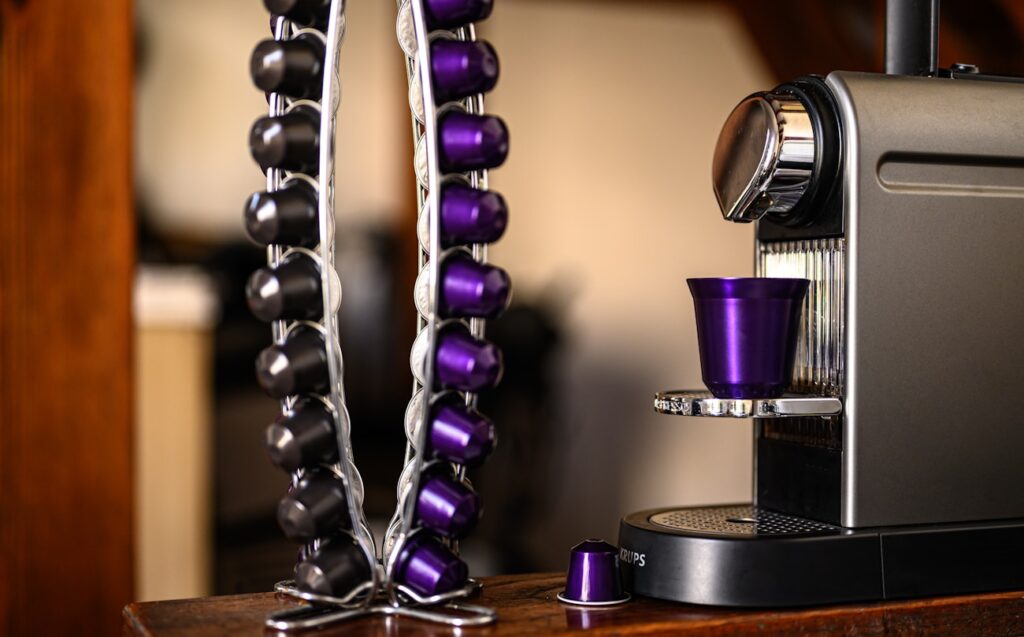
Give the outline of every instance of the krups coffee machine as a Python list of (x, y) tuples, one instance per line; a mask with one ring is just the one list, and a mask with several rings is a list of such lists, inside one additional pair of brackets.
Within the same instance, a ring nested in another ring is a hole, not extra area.
[(664, 392), (656, 397), (655, 409), (671, 415), (752, 418), (754, 439), (753, 504), (648, 510), (626, 516), (620, 526), (620, 555), (626, 587), (635, 594), (693, 603), (734, 606), (788, 606), (1024, 588), (1024, 337), (1024, 94), (1021, 79), (983, 75), (968, 64), (937, 70), (937, 0), (890, 0), (887, 10), (886, 74), (834, 72), (825, 77), (804, 77), (747, 98), (726, 119), (713, 160), (713, 187), (726, 220), (756, 223), (756, 275), (811, 279), (803, 311), (792, 385), (781, 399), (718, 399), (699, 391)]

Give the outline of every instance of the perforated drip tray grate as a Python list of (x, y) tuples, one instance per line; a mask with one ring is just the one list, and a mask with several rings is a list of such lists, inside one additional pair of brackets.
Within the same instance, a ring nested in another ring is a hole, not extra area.
[(690, 532), (713, 535), (750, 537), (761, 536), (783, 536), (837, 534), (843, 532), (841, 528), (807, 519), (782, 514), (747, 505), (704, 507), (683, 508), (656, 513), (648, 519), (651, 524), (678, 531)]

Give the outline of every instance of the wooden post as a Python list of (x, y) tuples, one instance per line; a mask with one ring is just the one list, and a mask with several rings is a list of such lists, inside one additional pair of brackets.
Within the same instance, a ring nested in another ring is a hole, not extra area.
[(12, 635), (117, 634), (120, 610), (132, 597), (131, 376), (131, 291), (135, 245), (132, 192), (132, 19), (130, 0), (73, 3), (66, 0), (0, 0), (0, 548), (0, 633)]

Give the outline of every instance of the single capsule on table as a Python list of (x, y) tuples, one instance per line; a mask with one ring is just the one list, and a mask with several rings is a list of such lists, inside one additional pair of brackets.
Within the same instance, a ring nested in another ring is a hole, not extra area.
[(314, 259), (304, 253), (293, 253), (276, 266), (260, 268), (251, 275), (247, 283), (246, 292), (247, 303), (254, 316), (264, 321), (289, 320), (316, 320), (323, 316), (323, 310), (320, 269)]
[(288, 539), (296, 542), (307, 543), (318, 537), (324, 536), (349, 525), (348, 513), (342, 480), (326, 470), (315, 470), (304, 476), (297, 486), (292, 489), (280, 500), (277, 511), (278, 524)]
[(288, 414), (281, 416), (267, 428), (265, 436), (265, 446), (273, 464), (286, 472), (294, 472), (303, 468), (313, 468), (323, 464), (329, 464), (338, 461), (337, 444), (333, 416), (323, 403), (316, 400), (302, 400)]
[(286, 113), (275, 117), (262, 117), (252, 125), (249, 142), (252, 156), (264, 171), (274, 168), (309, 173), (317, 171), (319, 160), (319, 140), (320, 114), (317, 109), (306, 105), (299, 105)]
[(271, 345), (263, 350), (257, 358), (256, 365), (257, 379), (262, 389), (272, 397), (281, 399), (296, 394), (325, 393), (329, 387), (329, 372), (324, 338), (318, 330), (306, 325), (300, 325), (291, 330), (283, 343)]

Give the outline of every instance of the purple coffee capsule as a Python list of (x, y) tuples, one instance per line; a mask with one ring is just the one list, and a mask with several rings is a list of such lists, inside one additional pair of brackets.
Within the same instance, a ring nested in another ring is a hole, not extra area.
[(570, 604), (587, 605), (609, 605), (621, 603), (629, 600), (630, 596), (622, 591), (618, 550), (613, 546), (601, 540), (592, 539), (581, 542), (572, 548), (570, 558), (565, 590), (557, 596), (559, 600)]
[(485, 19), (490, 15), (493, 8), (493, 0), (425, 0), (424, 8), (428, 25), (431, 29), (445, 28), (449, 29), (463, 26), (467, 24)]
[(458, 110), (452, 110), (439, 117), (439, 158), (442, 170), (449, 173), (494, 168), (501, 165), (507, 157), (509, 149), (509, 134), (507, 126), (500, 118), (493, 116), (469, 114)]
[(282, 115), (275, 117), (261, 117), (251, 127), (249, 143), (252, 156), (264, 171), (273, 168), (302, 172), (316, 172), (319, 160), (319, 140), (320, 114), (316, 109), (305, 105), (300, 105)]
[(349, 526), (348, 512), (342, 480), (327, 471), (317, 470), (306, 476), (280, 500), (277, 512), (278, 523), (288, 539), (298, 542), (307, 543), (318, 537), (328, 535), (341, 528)]
[(427, 472), (421, 478), (420, 489), (416, 504), (416, 515), (418, 523), (428, 529), (445, 537), (456, 539), (465, 537), (473, 528), (479, 519), (481, 504), (479, 496), (466, 485), (453, 479), (443, 471), (437, 472)]
[(449, 592), (463, 586), (468, 578), (468, 566), (450, 551), (426, 533), (419, 533), (407, 541), (395, 564), (394, 576), (397, 581), (425, 596), (430, 596)]
[(296, 568), (296, 583), (299, 589), (307, 592), (336, 597), (343, 597), (352, 592), (355, 588), (371, 579), (372, 573), (365, 554), (359, 546), (346, 538), (338, 536), (321, 545), (315, 552), (300, 561)]
[(464, 330), (446, 330), (441, 334), (437, 348), (435, 363), (438, 381), (444, 386), (463, 391), (478, 391), (496, 386), (500, 380), (503, 370), (503, 358), (501, 352), (494, 344), (474, 338)]
[(317, 201), (317, 194), (311, 186), (302, 181), (293, 181), (281, 189), (271, 192), (258, 192), (252, 195), (246, 203), (244, 210), (244, 217), (247, 232), (254, 241), (262, 245), (280, 244), (311, 247), (316, 245), (319, 240)]
[[(493, 344), (487, 341), (474, 338), (462, 323), (453, 323), (442, 327), (437, 335), (435, 366), (435, 384), (444, 388), (475, 392), (496, 386), (501, 378), (503, 370), (503, 359), (501, 351)], [(427, 352), (427, 330), (423, 330), (414, 343), (410, 358), (412, 372), (420, 382), (424, 381), (425, 360)]]
[(508, 224), (508, 209), (504, 198), (497, 192), (472, 188), (461, 184), (454, 183), (442, 186), (441, 197), (441, 227), (442, 243), (446, 246), (477, 243), (486, 244), (496, 242), (503, 234)]
[(496, 437), (494, 423), (478, 412), (470, 409), (456, 400), (441, 402), (432, 410), (429, 435), (430, 450), (440, 459), (469, 466), (479, 465), (494, 449)]
[(781, 396), (791, 383), (803, 302), (810, 283), (808, 279), (780, 278), (693, 278), (687, 280), (694, 302), (702, 376), (704, 383), (716, 398), (769, 398)]
[(470, 317), (495, 318), (508, 307), (511, 291), (511, 282), (508, 273), (504, 270), (495, 266), (479, 263), (466, 254), (456, 254), (442, 262), (440, 305), (440, 313), (446, 317)]
[(288, 320), (314, 320), (322, 317), (323, 311), (320, 272), (318, 265), (310, 256), (300, 253), (294, 253), (276, 266), (258, 269), (249, 278), (246, 288), (246, 298), (249, 307), (254, 316), (263, 321)]
[[(448, 256), (441, 262), (440, 290), (438, 313), (445, 318), (465, 317), (495, 318), (507, 308), (511, 292), (511, 281), (506, 271), (493, 265), (479, 263), (462, 250)], [(416, 280), (414, 298), (421, 315), (428, 316), (430, 312), (430, 287), (431, 271), (429, 265)]]
[(497, 55), (493, 47), (485, 41), (469, 41), (438, 39), (431, 42), (431, 62), (435, 99), (439, 104), (490, 91), (496, 85), (499, 74), (499, 65)]
[(266, 429), (265, 445), (272, 462), (286, 472), (293, 472), (303, 468), (311, 468), (323, 464), (331, 463), (337, 461), (337, 444), (333, 417), (322, 402), (315, 400), (303, 400), (298, 403), (289, 414), (281, 416)]
[(264, 349), (257, 357), (256, 366), (257, 379), (262, 389), (272, 397), (281, 399), (294, 394), (323, 393), (329, 388), (329, 371), (324, 339), (320, 332), (313, 328), (301, 325), (290, 332), (284, 343), (273, 345)]

